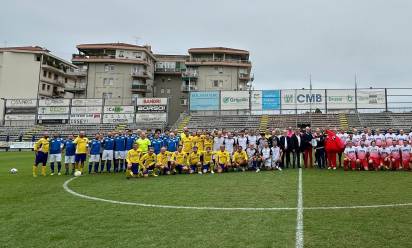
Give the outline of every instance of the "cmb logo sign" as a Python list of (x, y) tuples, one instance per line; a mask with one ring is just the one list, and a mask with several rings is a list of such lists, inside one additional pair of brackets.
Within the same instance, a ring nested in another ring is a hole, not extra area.
[(321, 103), (322, 101), (322, 95), (320, 94), (298, 94), (296, 98), (297, 102), (302, 103)]
[(325, 100), (325, 90), (281, 90), (282, 98), (282, 109), (301, 109), (320, 108), (324, 108)]

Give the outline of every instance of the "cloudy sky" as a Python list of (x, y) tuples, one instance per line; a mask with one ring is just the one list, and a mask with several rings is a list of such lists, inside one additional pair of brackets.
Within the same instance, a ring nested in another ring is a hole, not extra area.
[(75, 45), (82, 43), (117, 42), (135, 43), (138, 36), (138, 44), (150, 44), (155, 53), (185, 54), (190, 47), (224, 46), (250, 50), (255, 78), (255, 88), (260, 89), (308, 87), (310, 73), (314, 88), (344, 88), (353, 87), (356, 73), (359, 87), (403, 87), (412, 86), (412, 0), (293, 0), (287, 1), (273, 0), (269, 1), (221, 0), (187, 1), (177, 0), (141, 1), (137, 0), (98, 1), (94, 0), (83, 1), (75, 0), (68, 1), (48, 0), (29, 1), (17, 0), (4, 0), (1, 5), (2, 13), (0, 17), (0, 46), (35, 45), (44, 46), (57, 55), (67, 59), (71, 59), (71, 54), (76, 52)]

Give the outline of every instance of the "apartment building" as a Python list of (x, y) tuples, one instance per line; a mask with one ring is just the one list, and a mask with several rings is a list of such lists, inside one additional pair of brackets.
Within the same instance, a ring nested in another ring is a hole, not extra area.
[[(38, 46), (25, 46), (23, 47), (6, 47), (0, 48), (0, 98), (4, 98), (8, 99), (12, 98), (16, 99), (21, 98), (41, 99), (48, 98), (72, 98), (77, 96), (75, 91), (69, 89), (75, 89), (79, 82), (78, 75), (78, 68), (69, 62), (52, 54), (49, 50)], [(0, 119), (3, 119), (4, 100), (0, 102)]]
[(186, 87), (190, 90), (197, 90), (201, 91), (206, 90), (248, 90), (253, 79), (251, 72), (252, 65), (249, 59), (249, 52), (245, 50), (221, 47), (210, 47), (206, 48), (192, 48), (188, 50), (189, 57), (186, 63), (187, 70), (183, 77)]
[(186, 55), (171, 55), (155, 54), (157, 61), (155, 66), (154, 87), (154, 97), (164, 97), (169, 98), (169, 109), (168, 122), (171, 124), (175, 122), (179, 117), (180, 113), (187, 111), (188, 101), (188, 88), (183, 85), (182, 77), (186, 71), (186, 67), (185, 63), (189, 57)]
[(85, 91), (86, 98), (104, 98), (114, 104), (130, 104), (131, 98), (152, 97), (154, 93), (153, 76), (154, 78), (154, 67), (156, 59), (151, 50), (151, 46), (141, 46), (122, 43), (102, 43), (100, 44), (83, 44), (77, 45), (78, 54), (73, 54), (72, 59), (72, 63), (76, 65), (82, 70), (86, 72), (87, 85)]

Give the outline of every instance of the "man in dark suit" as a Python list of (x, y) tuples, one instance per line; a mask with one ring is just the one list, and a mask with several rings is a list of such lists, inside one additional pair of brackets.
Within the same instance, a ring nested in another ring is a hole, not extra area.
[(282, 151), (282, 162), (283, 168), (289, 168), (290, 162), (290, 153), (292, 149), (292, 145), (290, 137), (288, 135), (288, 131), (284, 129), (283, 134), (280, 138), (279, 143), (280, 148)]
[(276, 133), (275, 129), (273, 132), (272, 130), (272, 135), (268, 138), (269, 146), (270, 147), (274, 146), (273, 145), (273, 142), (277, 141), (276, 142), (278, 145), (279, 143), (279, 139), (276, 134)]
[(293, 163), (292, 161), (293, 168), (298, 167), (296, 168), (301, 168), (300, 161), (301, 163), (301, 154), (303, 151), (303, 145), (302, 141), (301, 130), (297, 128), (291, 138)]
[(304, 164), (305, 168), (312, 168), (313, 166), (313, 149), (312, 145), (313, 135), (312, 135), (310, 127), (306, 127), (305, 130), (304, 135), (303, 133), (302, 138), (304, 157)]

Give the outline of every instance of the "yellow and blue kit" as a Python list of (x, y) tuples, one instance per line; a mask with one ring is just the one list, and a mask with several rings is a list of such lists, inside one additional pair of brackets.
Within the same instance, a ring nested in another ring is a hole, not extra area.
[(197, 151), (198, 152), (191, 152), (188, 156), (187, 161), (188, 159), (188, 163), (190, 166), (191, 170), (195, 171), (197, 167), (199, 169), (200, 169), (201, 163), (201, 157), (202, 153)]
[(221, 166), (223, 168), (227, 167), (226, 166), (230, 161), (230, 156), (229, 152), (225, 151), (223, 151), (223, 152), (219, 150), (220, 151), (215, 152), (215, 157), (217, 164)]
[(88, 146), (89, 142), (88, 138), (79, 136), (72, 142), (77, 145), (76, 146), (75, 161), (77, 163), (83, 163), (86, 159), (86, 155), (88, 151)]
[(145, 172), (143, 173), (147, 174), (148, 172), (148, 170), (153, 170), (155, 168), (156, 158), (156, 154), (152, 153), (153, 154), (147, 153), (141, 157), (141, 164), (142, 168)]
[(46, 167), (48, 156), (48, 154), (50, 146), (49, 140), (50, 139), (42, 137), (44, 138), (40, 138), (34, 145), (34, 151), (36, 152), (35, 163), (32, 170), (33, 170), (33, 176), (37, 176), (37, 168), (38, 164), (42, 163), (42, 175), (45, 176), (46, 176)]
[(183, 148), (183, 151), (187, 154), (188, 154), (192, 151), (193, 145), (193, 137), (191, 136), (185, 136), (185, 137), (181, 139), (182, 144)]
[(248, 157), (246, 152), (242, 150), (243, 151), (236, 151), (233, 156), (233, 161), (238, 164), (242, 161), (248, 161)]
[[(135, 175), (139, 173), (139, 165), (141, 161), (142, 153), (142, 152), (137, 149), (132, 149), (127, 152), (126, 159), (127, 165), (128, 163), (126, 174), (127, 176), (130, 175), (130, 171), (131, 172)], [(129, 165), (131, 165), (130, 169), (129, 166)]]
[(203, 152), (202, 153), (202, 170), (209, 170), (209, 167), (212, 171), (214, 169), (213, 166), (213, 158), (214, 152), (210, 151), (205, 151)]

